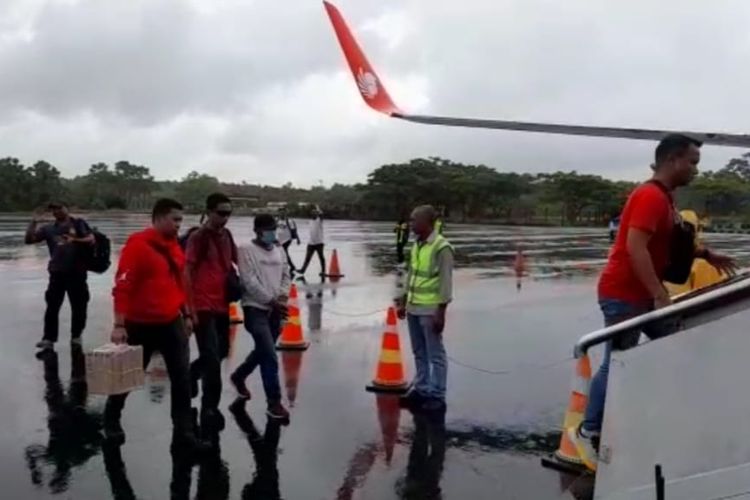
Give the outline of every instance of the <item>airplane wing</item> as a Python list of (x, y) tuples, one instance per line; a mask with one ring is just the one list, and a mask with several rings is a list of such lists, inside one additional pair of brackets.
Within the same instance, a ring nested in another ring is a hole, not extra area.
[(339, 10), (328, 1), (323, 2), (360, 93), (366, 104), (376, 111), (398, 119), (424, 124), (519, 131), (600, 137), (605, 137), (650, 140), (659, 140), (669, 133), (682, 133), (707, 144), (736, 147), (750, 147), (750, 135), (733, 134), (714, 132), (697, 132), (689, 131), (589, 126), (577, 125), (452, 117), (410, 114), (402, 111), (393, 101), (348, 27)]

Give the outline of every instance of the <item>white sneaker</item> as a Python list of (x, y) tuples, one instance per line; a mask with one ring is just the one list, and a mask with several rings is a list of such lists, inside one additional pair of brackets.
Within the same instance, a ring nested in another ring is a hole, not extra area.
[(581, 433), (581, 426), (567, 428), (566, 431), (570, 440), (575, 446), (579, 456), (588, 469), (596, 472), (598, 459), (598, 454), (591, 439), (596, 436), (586, 436)]

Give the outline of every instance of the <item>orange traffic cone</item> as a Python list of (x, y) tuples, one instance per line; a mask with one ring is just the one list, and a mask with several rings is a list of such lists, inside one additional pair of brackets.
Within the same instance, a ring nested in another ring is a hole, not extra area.
[(299, 351), (285, 351), (281, 353), (283, 371), (288, 400), (290, 407), (293, 407), (296, 400), (297, 390), (303, 353)]
[(230, 323), (234, 324), (238, 324), (244, 322), (241, 314), (241, 310), (237, 303), (230, 303), (229, 307)]
[(391, 306), (388, 310), (386, 329), (383, 334), (381, 351), (375, 378), (372, 383), (365, 388), (371, 392), (406, 393), (408, 385), (404, 378), (404, 372), (398, 331), (397, 326), (397, 319), (395, 309)]
[(382, 433), (386, 465), (390, 465), (398, 435), (401, 409), (399, 403), (399, 398), (393, 395), (377, 394), (376, 399), (378, 418)]
[(337, 251), (338, 250), (334, 249), (332, 255), (329, 267), (328, 277), (332, 279), (336, 279), (344, 277), (340, 270), (338, 256)]
[(563, 431), (559, 448), (554, 454), (555, 459), (568, 464), (583, 466), (583, 462), (580, 457), (575, 446), (568, 437), (567, 430), (572, 427), (577, 427), (583, 419), (584, 414), (588, 401), (589, 388), (591, 379), (591, 371), (590, 360), (586, 354), (577, 360), (576, 365), (576, 372), (574, 376), (568, 407), (564, 418)]
[(284, 326), (278, 343), (276, 347), (279, 350), (298, 350), (296, 351), (306, 350), (309, 346), (309, 342), (304, 340), (300, 318), (300, 314), (297, 289), (296, 285), (292, 283), (289, 297), (288, 310), (289, 316)]

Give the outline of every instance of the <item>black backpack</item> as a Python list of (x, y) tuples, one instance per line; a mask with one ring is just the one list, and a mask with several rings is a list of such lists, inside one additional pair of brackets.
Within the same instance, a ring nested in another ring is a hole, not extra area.
[(194, 226), (189, 229), (182, 235), (178, 239), (179, 244), (183, 251), (186, 252), (189, 238), (198, 230), (200, 229), (200, 226)]
[(85, 254), (85, 265), (87, 270), (99, 274), (105, 273), (109, 268), (111, 264), (111, 243), (109, 238), (94, 227), (91, 232), (95, 239), (95, 243), (88, 248)]
[(86, 222), (82, 219), (73, 219), (73, 223), (77, 236), (81, 236), (89, 232), (94, 236), (95, 241), (93, 245), (86, 245), (81, 247), (79, 255), (86, 270), (99, 274), (105, 273), (109, 268), (111, 264), (111, 244), (110, 239), (96, 228), (90, 228)]
[[(675, 284), (683, 284), (687, 282), (690, 276), (695, 256), (695, 248), (696, 228), (691, 224), (683, 220), (673, 205), (674, 222), (669, 251), (669, 258), (667, 267), (664, 272), (663, 280)], [(649, 182), (659, 187), (671, 200), (671, 195), (664, 185), (657, 181), (653, 180)]]

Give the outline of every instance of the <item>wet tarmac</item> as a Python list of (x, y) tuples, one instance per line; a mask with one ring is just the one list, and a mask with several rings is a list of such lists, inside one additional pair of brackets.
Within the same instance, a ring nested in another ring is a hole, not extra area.
[[(197, 498), (374, 499), (411, 498), (480, 499), (586, 498), (590, 484), (539, 467), (540, 458), (556, 448), (572, 370), (572, 346), (580, 336), (601, 326), (595, 299), (596, 274), (605, 260), (609, 244), (605, 229), (555, 229), (449, 225), (447, 235), (457, 249), (454, 303), (450, 306), (445, 337), (449, 357), (448, 408), (445, 416), (415, 414), (399, 409), (396, 400), (364, 391), (375, 372), (385, 315), (393, 294), (395, 254), (391, 224), (327, 221), (327, 253), (337, 248), (344, 278), (337, 283), (312, 283), (318, 264), (314, 260), (301, 302), (302, 323), (311, 346), (306, 352), (281, 354), (282, 386), (292, 414), (290, 425), (280, 427), (266, 420), (259, 374), (249, 380), (254, 399), (245, 405), (232, 405), (236, 394), (225, 385), (221, 408), (227, 424), (220, 436), (220, 452), (197, 461), (171, 454), (168, 383), (157, 364), (153, 365), (146, 387), (131, 395), (122, 418), (128, 441), (121, 447), (103, 446), (100, 430), (104, 398), (87, 394), (83, 354), (68, 347), (69, 310), (63, 308), (61, 338), (55, 354), (38, 361), (33, 345), (40, 338), (46, 280), (46, 248), (20, 246), (26, 220), (4, 216), (0, 220), (0, 274), (5, 290), (0, 299), (0, 328), (4, 342), (0, 357), (0, 405), (3, 421), (0, 431), (0, 498), (127, 499)], [(111, 323), (111, 273), (90, 276), (92, 299), (83, 351), (107, 342)], [(146, 225), (146, 216), (90, 219), (120, 247), (127, 234)], [(224, 379), (251, 348), (251, 337), (240, 326), (235, 329), (229, 358), (223, 366)], [(746, 260), (749, 237), (742, 235), (714, 235), (711, 244)], [(233, 219), (231, 226), (238, 241), (250, 240), (250, 219)], [(407, 333), (401, 325), (401, 344), (408, 377), (414, 372)], [(525, 275), (518, 280), (513, 265), (518, 245), (527, 257)], [(304, 245), (291, 247), (296, 263), (303, 258)], [(303, 240), (307, 233), (304, 222), (299, 222)]]

